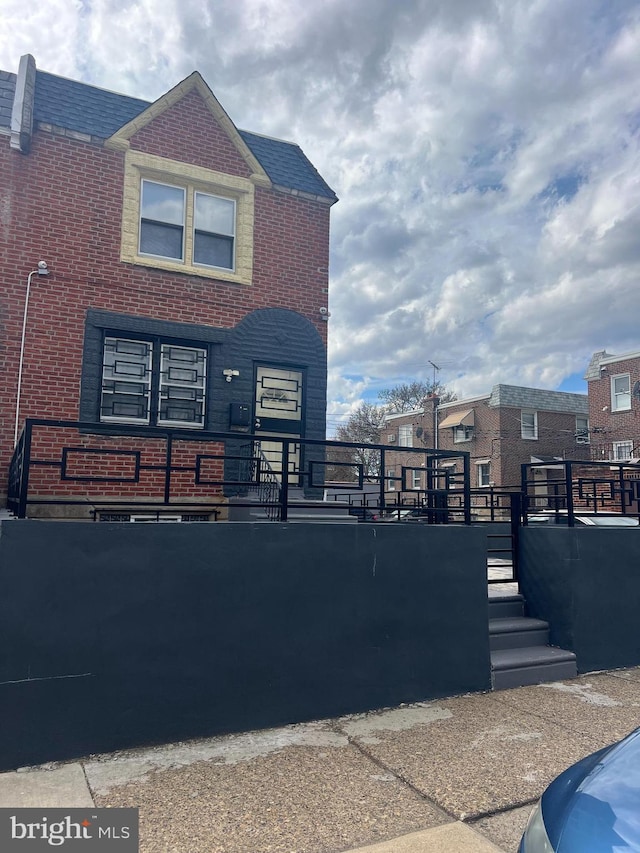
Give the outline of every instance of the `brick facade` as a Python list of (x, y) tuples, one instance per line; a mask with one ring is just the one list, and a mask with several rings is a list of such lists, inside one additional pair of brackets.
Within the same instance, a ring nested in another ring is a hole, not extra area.
[[(640, 351), (619, 356), (610, 355), (605, 352), (594, 353), (586, 376), (588, 388), (592, 459), (596, 461), (618, 460), (623, 461), (630, 444), (630, 457), (637, 459), (640, 455)], [(612, 387), (616, 376), (620, 381), (618, 389), (628, 388), (628, 394), (616, 395)]]
[[(401, 429), (410, 427), (413, 446), (432, 447), (440, 450), (463, 451), (470, 453), (470, 476), (472, 488), (493, 485), (497, 488), (520, 488), (521, 464), (537, 459), (551, 462), (555, 459), (589, 459), (589, 448), (577, 437), (577, 417), (587, 417), (587, 401), (585, 395), (499, 385), (493, 388), (490, 395), (438, 405), (438, 398), (427, 398), (420, 410), (400, 415), (389, 416), (382, 430), (382, 440), (399, 446), (407, 437), (406, 431), (401, 439)], [(531, 416), (525, 427), (532, 423), (535, 437), (523, 438), (523, 410)], [(438, 465), (461, 474), (461, 463), (443, 459)], [(410, 464), (419, 457), (407, 451), (394, 464)], [(455, 424), (464, 419), (467, 423), (466, 432), (453, 426), (443, 426), (444, 421)], [(434, 436), (434, 407), (438, 425), (437, 440)]]
[[(264, 176), (253, 186), (253, 258), (250, 284), (240, 284), (207, 274), (200, 276), (120, 260), (123, 219), (123, 188), (126, 152), (110, 146), (101, 137), (36, 120), (28, 151), (11, 147), (8, 129), (0, 128), (0, 241), (3, 245), (0, 344), (0, 469), (6, 473), (12, 453), (18, 372), (27, 277), (42, 258), (49, 265), (50, 275), (32, 277), (25, 338), (19, 426), (28, 417), (79, 420), (88, 317), (103, 311), (122, 318), (125, 331), (133, 321), (175, 324), (174, 338), (205, 342), (209, 346), (208, 429), (227, 429), (230, 402), (253, 402), (253, 360), (265, 359), (303, 369), (313, 384), (306, 399), (311, 401), (311, 414), (304, 420), (309, 437), (324, 438), (327, 325), (319, 311), (328, 298), (329, 210), (336, 198), (327, 186), (323, 196), (278, 186)], [(130, 136), (130, 149), (250, 180), (252, 172), (243, 145), (213, 113), (199, 83)], [(221, 369), (243, 367), (239, 382), (225, 384)], [(254, 316), (257, 337), (249, 342), (242, 323)], [(83, 419), (98, 420), (98, 408), (84, 406)], [(247, 348), (243, 354), (236, 347), (241, 339)]]

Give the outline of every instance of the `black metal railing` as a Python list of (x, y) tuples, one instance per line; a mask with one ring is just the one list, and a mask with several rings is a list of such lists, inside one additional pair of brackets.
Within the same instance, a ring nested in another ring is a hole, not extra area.
[[(277, 436), (102, 424), (46, 419), (27, 419), (14, 452), (9, 471), (8, 507), (19, 519), (34, 515), (54, 517), (53, 507), (84, 506), (95, 518), (100, 508), (117, 513), (119, 507), (143, 506), (159, 512), (179, 506), (186, 512), (210, 510), (213, 515), (225, 513), (232, 499), (234, 507), (261, 507), (269, 520), (288, 521), (290, 506), (312, 510), (318, 508), (330, 485), (332, 493), (346, 497), (337, 501), (347, 513), (354, 494), (367, 495), (378, 517), (401, 508), (418, 508), (430, 523), (471, 522), (468, 452), (447, 451)], [(442, 465), (444, 461), (457, 466), (456, 472)], [(367, 450), (364, 463), (358, 451)]]
[(574, 527), (576, 523), (576, 516), (591, 518), (615, 518), (622, 515), (636, 518), (640, 517), (640, 464), (629, 462), (566, 460), (544, 464), (525, 464), (521, 466), (522, 477), (523, 523), (528, 524), (530, 518), (535, 517), (537, 521), (552, 516), (556, 523)]

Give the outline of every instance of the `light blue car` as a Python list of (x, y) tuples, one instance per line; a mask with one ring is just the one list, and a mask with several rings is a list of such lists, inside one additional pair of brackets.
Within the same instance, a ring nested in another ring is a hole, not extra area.
[(636, 729), (622, 741), (594, 753), (567, 769), (549, 785), (532, 814), (520, 844), (519, 853), (616, 853), (624, 851), (640, 851), (640, 729)]

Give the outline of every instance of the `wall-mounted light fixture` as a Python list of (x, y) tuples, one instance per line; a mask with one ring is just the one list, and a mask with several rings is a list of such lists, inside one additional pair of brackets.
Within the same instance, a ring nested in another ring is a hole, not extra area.
[(21, 341), (17, 386), (14, 437), (14, 448), (17, 444), (18, 436), (21, 390), (24, 356), (28, 309), (32, 277), (37, 274), (39, 276), (45, 276), (49, 275), (48, 265), (46, 261), (42, 260), (37, 263), (37, 268), (33, 270), (28, 274), (24, 308)]
[(322, 319), (327, 322), (331, 315), (328, 309), (329, 308), (322, 306), (324, 307), (322, 307), (318, 309)]
[(239, 376), (240, 374), (239, 370), (235, 369), (224, 369), (222, 372), (227, 382), (231, 382), (233, 378)]

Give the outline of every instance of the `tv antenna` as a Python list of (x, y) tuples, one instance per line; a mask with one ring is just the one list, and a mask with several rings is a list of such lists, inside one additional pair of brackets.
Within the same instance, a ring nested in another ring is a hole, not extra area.
[(432, 365), (433, 369), (433, 382), (434, 390), (437, 383), (437, 377), (436, 372), (438, 371), (439, 372), (441, 368), (432, 361), (428, 360), (429, 364)]

